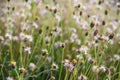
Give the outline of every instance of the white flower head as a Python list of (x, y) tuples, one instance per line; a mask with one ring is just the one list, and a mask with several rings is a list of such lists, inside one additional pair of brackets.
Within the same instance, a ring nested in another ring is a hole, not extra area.
[(81, 46), (81, 48), (79, 48), (79, 51), (85, 54), (87, 54), (89, 49), (87, 46)]
[(12, 35), (8, 33), (6, 33), (5, 36), (8, 40), (12, 40)]
[(36, 29), (38, 28), (38, 24), (34, 22), (33, 25)]
[(31, 54), (31, 48), (29, 47), (25, 47), (24, 52), (30, 54)]
[(12, 77), (7, 77), (6, 80), (14, 80), (14, 78)]
[(87, 80), (87, 77), (84, 75), (80, 75), (78, 78), (78, 80)]
[(36, 69), (36, 65), (34, 63), (30, 63), (29, 65), (29, 69), (32, 71), (34, 71)]
[(30, 35), (26, 35), (27, 40), (30, 42), (34, 41), (33, 40), (33, 37)]

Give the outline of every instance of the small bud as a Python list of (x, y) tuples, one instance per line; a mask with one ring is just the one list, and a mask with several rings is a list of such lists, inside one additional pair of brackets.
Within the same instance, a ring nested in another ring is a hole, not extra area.
[(50, 32), (50, 36), (53, 36), (53, 32)]
[(109, 37), (109, 39), (113, 39), (114, 35), (115, 34), (110, 34)]
[(98, 33), (98, 30), (96, 29), (93, 34), (94, 34), (95, 37)]
[(49, 26), (46, 26), (46, 30), (50, 29), (49, 28)]
[(87, 15), (88, 19), (90, 16), (91, 15)]
[(98, 40), (95, 40), (95, 43), (98, 43)]
[(9, 2), (10, 2), (10, 0), (6, 0)]
[(42, 29), (39, 29), (39, 34), (43, 33), (42, 32)]
[(75, 11), (73, 11), (73, 15), (75, 15)]
[(90, 26), (92, 29), (95, 25), (95, 23), (93, 22), (92, 23), (91, 21)]
[(61, 45), (62, 48), (65, 48), (65, 44), (63, 42)]
[(102, 23), (103, 27), (105, 25), (105, 21), (103, 19)]
[(85, 36), (88, 36), (88, 31), (85, 31)]
[(108, 13), (108, 11), (106, 9), (104, 13), (105, 13), (106, 16)]
[(57, 13), (57, 9), (55, 9), (53, 10), (54, 14)]
[(49, 8), (47, 4), (45, 7), (47, 10)]
[(12, 7), (13, 12), (15, 9), (15, 7)]
[(9, 55), (10, 53), (10, 51), (8, 50), (6, 50), (6, 55)]
[(82, 11), (80, 11), (79, 15), (82, 16)]
[(28, 0), (25, 0), (25, 2), (28, 2)]
[(80, 4), (79, 3), (77, 7), (80, 8)]
[(98, 5), (101, 5), (103, 2), (103, 0), (99, 0)]
[(10, 10), (10, 6), (7, 6), (7, 9)]
[(39, 20), (38, 19), (38, 17), (35, 17), (35, 21)]

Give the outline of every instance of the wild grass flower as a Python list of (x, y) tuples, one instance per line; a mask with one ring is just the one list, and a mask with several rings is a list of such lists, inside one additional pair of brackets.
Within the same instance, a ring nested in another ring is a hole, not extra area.
[(48, 35), (47, 37), (46, 35), (45, 40), (47, 44), (50, 43), (51, 39)]
[(52, 65), (52, 70), (57, 70), (58, 69), (58, 65), (54, 63)]
[(87, 46), (81, 46), (81, 48), (79, 48), (79, 51), (84, 54), (87, 54), (89, 49)]
[(43, 49), (42, 52), (43, 57), (44, 56), (48, 55), (48, 50), (47, 49)]
[(14, 78), (12, 77), (7, 77), (6, 80), (14, 80)]
[(77, 64), (77, 60), (75, 59), (73, 59), (72, 62), (73, 65), (76, 65)]
[(96, 60), (90, 57), (88, 57), (88, 62), (92, 64), (96, 62)]
[(94, 72), (98, 73), (99, 71), (99, 67), (97, 65), (93, 65), (92, 70)]
[(22, 68), (19, 68), (20, 73), (25, 73), (26, 69), (24, 67), (20, 67)]
[(68, 67), (68, 71), (71, 72), (73, 72), (75, 67), (71, 62)]
[(30, 63), (29, 65), (29, 69), (32, 71), (34, 71), (36, 69), (36, 65), (34, 63)]
[(78, 78), (78, 80), (87, 80), (87, 77), (84, 75), (80, 75)]
[(92, 29), (95, 25), (95, 23), (93, 22), (92, 23), (91, 21), (90, 26)]
[(10, 64), (11, 67), (14, 68), (16, 67), (16, 62), (15, 61), (11, 61)]
[(105, 66), (101, 65), (99, 68), (100, 71), (102, 72), (106, 72), (107, 68)]
[(117, 61), (120, 60), (120, 55), (115, 54), (113, 58), (115, 58), (113, 59)]
[(38, 28), (38, 24), (34, 22), (33, 25), (36, 29)]
[(69, 66), (70, 62), (68, 59), (65, 59), (63, 62), (64, 66), (67, 67)]
[(47, 80), (78, 80), (102, 80), (106, 79), (111, 80), (116, 80), (120, 78), (120, 72), (119, 74), (120, 68), (119, 64), (120, 56), (119, 54), (120, 52), (119, 48), (120, 44), (120, 19), (119, 21), (120, 15), (120, 4), (119, 0), (22, 0), (24, 1), (18, 0), (19, 1), (11, 0), (6, 1), (2, 0), (0, 3), (0, 70), (0, 80), (11, 80), (15, 79), (22, 80), (33, 80), (31, 79), (40, 80), (38, 79)]
[(25, 47), (24, 50), (25, 53), (30, 54), (31, 54), (31, 48), (29, 47)]

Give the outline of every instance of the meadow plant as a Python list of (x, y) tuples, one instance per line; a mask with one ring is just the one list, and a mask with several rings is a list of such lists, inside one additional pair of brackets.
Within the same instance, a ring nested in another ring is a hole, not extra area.
[(120, 0), (0, 0), (0, 80), (120, 80)]

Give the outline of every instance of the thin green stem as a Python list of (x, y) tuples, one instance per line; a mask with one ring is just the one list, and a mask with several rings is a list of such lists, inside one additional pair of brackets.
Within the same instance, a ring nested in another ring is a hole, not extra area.
[(59, 76), (59, 80), (61, 80), (62, 71), (63, 67), (62, 63), (64, 55), (64, 48), (62, 51), (61, 61), (60, 72)]

